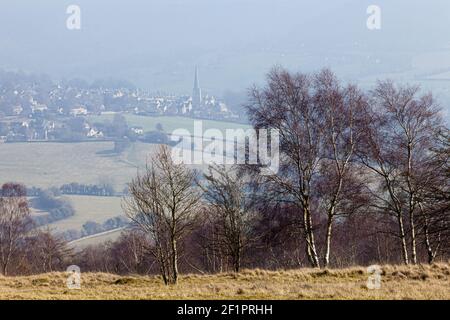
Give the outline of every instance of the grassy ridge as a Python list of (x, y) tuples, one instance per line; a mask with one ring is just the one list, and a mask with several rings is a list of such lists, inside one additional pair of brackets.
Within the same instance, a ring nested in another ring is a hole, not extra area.
[(65, 283), (67, 274), (61, 273), (48, 274), (26, 277), (0, 278), (0, 299), (165, 299), (312, 299), (450, 299), (450, 263), (440, 264), (412, 266), (383, 266), (382, 287), (378, 290), (370, 290), (366, 288), (367, 275), (366, 268), (358, 267), (343, 269), (322, 270), (304, 269), (284, 271), (247, 270), (239, 274), (227, 273), (216, 275), (183, 275), (178, 286), (165, 287), (157, 276), (120, 276), (108, 274), (82, 274), (82, 290), (67, 290)]

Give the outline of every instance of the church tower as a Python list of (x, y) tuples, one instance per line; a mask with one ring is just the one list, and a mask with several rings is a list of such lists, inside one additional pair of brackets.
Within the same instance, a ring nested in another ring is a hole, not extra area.
[(196, 67), (195, 72), (194, 86), (193, 90), (192, 99), (192, 104), (194, 108), (197, 108), (201, 106), (202, 102), (202, 96), (201, 89), (199, 83), (198, 71), (198, 67)]

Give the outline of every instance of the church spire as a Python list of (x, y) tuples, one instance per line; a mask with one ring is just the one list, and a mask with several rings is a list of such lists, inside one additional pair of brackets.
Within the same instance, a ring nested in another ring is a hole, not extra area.
[(195, 75), (193, 92), (192, 99), (193, 107), (200, 107), (202, 102), (202, 95), (200, 86), (199, 81), (198, 71), (198, 67), (196, 65), (195, 71)]
[(199, 81), (198, 72), (198, 68), (196, 65), (195, 72), (194, 88), (194, 89), (198, 89), (200, 88)]

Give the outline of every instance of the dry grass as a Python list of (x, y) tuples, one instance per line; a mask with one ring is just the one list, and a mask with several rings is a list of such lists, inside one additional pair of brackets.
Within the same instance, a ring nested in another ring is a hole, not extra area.
[(450, 263), (413, 266), (383, 266), (382, 287), (378, 290), (370, 290), (366, 288), (367, 273), (365, 268), (359, 267), (344, 269), (317, 270), (307, 269), (284, 271), (246, 270), (239, 274), (199, 275), (182, 275), (179, 285), (167, 287), (163, 285), (158, 277), (122, 276), (101, 273), (91, 274), (82, 274), (82, 290), (70, 290), (65, 287), (66, 273), (57, 273), (25, 277), (0, 277), (0, 299), (146, 299), (285, 299), (446, 299), (450, 299)]

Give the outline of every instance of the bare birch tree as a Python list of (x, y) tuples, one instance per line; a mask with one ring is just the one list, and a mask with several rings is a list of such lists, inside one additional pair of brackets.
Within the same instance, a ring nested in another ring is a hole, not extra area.
[(270, 189), (271, 197), (291, 204), (297, 208), (301, 220), (306, 252), (310, 264), (314, 267), (320, 267), (319, 253), (316, 244), (314, 229), (312, 206), (312, 196), (313, 178), (317, 170), (321, 155), (324, 124), (323, 120), (314, 104), (311, 79), (307, 74), (292, 74), (283, 69), (275, 68), (267, 76), (267, 86), (261, 90), (255, 87), (250, 94), (251, 101), (248, 107), (249, 117), (255, 128), (261, 128), (278, 129), (280, 137), (280, 166), (278, 174), (267, 177), (267, 185)]
[[(272, 187), (270, 191), (274, 199), (293, 205), (299, 210), (306, 247), (307, 257), (313, 267), (320, 267), (322, 259), (324, 267), (329, 265), (331, 250), (332, 228), (336, 215), (345, 213), (340, 205), (343, 200), (343, 190), (348, 188), (347, 183), (351, 177), (350, 168), (356, 145), (361, 134), (356, 125), (367, 102), (364, 95), (354, 86), (343, 87), (331, 71), (325, 70), (316, 75), (292, 74), (282, 69), (274, 69), (269, 73), (266, 87), (261, 90), (254, 88), (251, 93), (251, 103), (248, 108), (251, 121), (256, 128), (273, 128), (279, 130), (281, 143), (281, 166), (278, 174), (267, 178), (264, 183)], [(324, 213), (327, 221), (324, 254), (321, 260), (315, 232), (318, 227), (317, 222)], [(321, 186), (319, 181), (325, 181)]]
[(418, 97), (419, 88), (409, 86), (397, 87), (390, 81), (379, 82), (372, 94), (373, 100), (366, 121), (364, 151), (360, 153), (360, 160), (380, 178), (377, 190), (373, 191), (373, 195), (378, 201), (377, 209), (395, 217), (397, 221), (398, 231), (396, 235), (400, 241), (404, 264), (417, 263), (417, 218), (419, 209), (420, 191), (427, 184), (426, 179), (427, 174), (426, 164), (430, 156), (429, 150), (435, 132), (440, 126), (440, 119), (438, 110), (431, 95), (425, 95)]
[(418, 180), (418, 187), (417, 200), (419, 208), (418, 223), (420, 229), (418, 234), (423, 240), (427, 254), (428, 263), (432, 263), (439, 254), (445, 255), (449, 249), (444, 243), (450, 243), (450, 168), (449, 164), (450, 156), (450, 137), (449, 130), (444, 127), (437, 132), (436, 137), (433, 141), (433, 146), (431, 149), (431, 154), (421, 168), (421, 174)]
[(195, 183), (196, 173), (188, 168), (183, 164), (175, 164), (172, 158), (170, 149), (166, 146), (161, 146), (156, 154), (148, 165), (144, 173), (139, 173), (129, 185), (130, 196), (124, 199), (123, 207), (129, 218), (144, 232), (151, 238), (151, 251), (159, 264), (160, 272), (165, 284), (176, 284), (178, 279), (178, 268), (180, 253), (180, 243), (186, 235), (192, 228), (200, 202), (201, 195)]
[(9, 183), (4, 185), (0, 190), (0, 273), (6, 276), (9, 272), (10, 265), (12, 260), (19, 251), (21, 243), (25, 238), (31, 227), (32, 222), (30, 217), (26, 194), (25, 186)]
[(362, 132), (357, 124), (363, 115), (362, 111), (366, 108), (367, 102), (365, 95), (354, 86), (342, 87), (339, 81), (331, 71), (324, 70), (315, 76), (314, 86), (315, 90), (314, 96), (315, 102), (321, 115), (324, 119), (323, 142), (323, 155), (320, 164), (320, 175), (323, 182), (321, 187), (317, 190), (319, 201), (326, 214), (325, 248), (323, 258), (323, 266), (327, 267), (330, 262), (332, 231), (335, 217), (340, 214), (348, 214), (354, 212), (357, 206), (351, 209), (346, 200), (354, 198), (354, 192), (360, 192), (361, 186), (353, 173), (359, 171), (352, 163), (356, 147), (361, 136)]
[(249, 183), (249, 178), (235, 169), (228, 169), (223, 165), (215, 165), (209, 167), (209, 171), (204, 176), (207, 184), (202, 186), (204, 193), (204, 197), (207, 202), (209, 215), (212, 221), (211, 222), (214, 227), (214, 239), (209, 239), (218, 244), (212, 247), (217, 248), (223, 252), (225, 256), (231, 258), (233, 269), (236, 273), (240, 271), (243, 252), (256, 237), (253, 231), (253, 223), (256, 218), (254, 207), (254, 200)]

